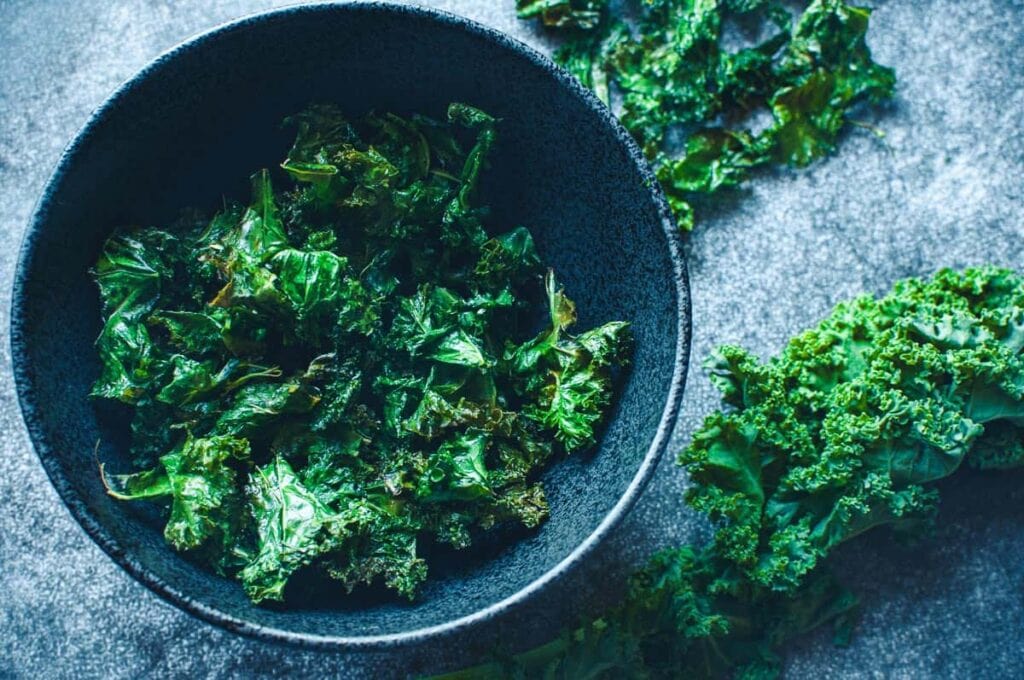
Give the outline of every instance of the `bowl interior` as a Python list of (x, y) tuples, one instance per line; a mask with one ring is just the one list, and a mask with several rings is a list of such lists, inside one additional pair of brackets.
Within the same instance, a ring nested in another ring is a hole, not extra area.
[[(597, 109), (540, 61), (495, 34), (421, 11), (352, 6), (294, 9), (240, 22), (181, 47), (128, 84), (94, 119), (64, 159), (43, 198), (20, 263), (13, 320), (13, 353), (26, 421), (45, 467), (74, 514), (107, 551), (158, 592), (212, 618), (314, 639), (389, 635), (424, 629), (470, 615), (511, 596), (552, 569), (592, 534), (623, 496), (645, 462), (667, 406), (679, 357), (681, 295), (660, 208), (629, 150)], [(621, 387), (616, 411), (597, 452), (560, 462), (545, 475), (552, 517), (539, 531), (465, 552), (435, 568), (418, 601), (410, 605), (372, 591), (356, 599), (329, 598), (285, 612), (251, 605), (238, 585), (195, 566), (164, 544), (161, 518), (147, 504), (116, 502), (104, 494), (91, 452), (100, 439), (99, 458), (117, 472), (129, 467), (122, 442), (127, 424), (109, 417), (85, 396), (100, 367), (92, 344), (100, 329), (98, 294), (87, 272), (114, 225), (166, 223), (189, 205), (213, 212), (225, 195), (245, 200), (248, 174), (261, 167), (275, 167), (288, 149), (289, 132), (280, 130), (280, 119), (314, 101), (336, 102), (355, 115), (371, 109), (442, 114), (450, 101), (466, 101), (501, 117), (500, 142), (484, 186), (496, 227), (529, 226), (544, 259), (555, 267), (581, 312), (581, 328), (617, 318), (633, 321), (637, 345), (634, 365)]]

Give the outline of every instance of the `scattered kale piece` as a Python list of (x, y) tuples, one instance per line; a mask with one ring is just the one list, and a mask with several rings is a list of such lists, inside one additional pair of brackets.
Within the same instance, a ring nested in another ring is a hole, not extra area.
[(509, 523), (534, 528), (546, 519), (549, 509), (537, 474), (558, 455), (593, 447), (611, 399), (613, 375), (631, 355), (628, 323), (614, 322), (574, 335), (575, 307), (542, 262), (526, 227), (493, 233), (475, 191), (496, 140), (498, 121), (476, 108), (452, 103), (446, 121), (384, 114), (349, 120), (332, 106), (314, 106), (286, 121), (297, 133), (278, 180), (265, 170), (254, 175), (251, 204), (229, 205), (209, 221), (189, 217), (170, 227), (121, 230), (108, 240), (93, 272), (102, 296), (104, 326), (96, 345), (104, 366), (91, 394), (132, 406), (132, 450), (140, 471), (103, 478), (117, 499), (158, 501), (168, 506), (167, 541), (224, 574), (237, 576), (253, 601), (283, 600), (291, 576), (306, 569), (333, 577), (347, 590), (377, 581), (410, 599), (427, 576), (426, 547), (438, 543), (465, 550), (478, 534)]
[(570, 28), (588, 30), (598, 27), (604, 18), (608, 4), (608, 0), (516, 0), (517, 12), (520, 18), (527, 19), (539, 16), (546, 26), (558, 28)]
[(966, 465), (981, 469), (1024, 468), (1024, 277), (1007, 269), (983, 268), (958, 272), (943, 270), (930, 280), (904, 279), (881, 299), (865, 296), (840, 304), (819, 326), (794, 337), (780, 354), (764, 364), (739, 347), (722, 347), (706, 362), (727, 409), (709, 416), (679, 459), (692, 479), (686, 501), (715, 521), (715, 541), (700, 551), (686, 546), (661, 552), (632, 578), (626, 601), (603, 617), (509, 661), (473, 668), (450, 677), (643, 677), (775, 677), (779, 671), (779, 649), (789, 638), (829, 622), (835, 623), (839, 643), (848, 637), (857, 600), (831, 576), (826, 559), (838, 545), (880, 526), (910, 536), (925, 534), (934, 518), (938, 496), (934, 484)]
[(892, 69), (875, 64), (865, 41), (871, 10), (835, 0), (813, 0), (795, 15), (777, 0), (646, 0), (634, 27), (605, 10), (605, 2), (542, 0), (517, 2), (521, 18), (540, 16), (546, 25), (569, 29), (569, 37), (555, 58), (607, 103), (621, 105), (620, 120), (638, 141), (653, 164), (681, 228), (691, 230), (694, 222), (693, 198), (741, 184), (754, 168), (775, 164), (802, 167), (832, 151), (854, 108), (863, 103), (877, 104), (891, 97), (896, 83)]

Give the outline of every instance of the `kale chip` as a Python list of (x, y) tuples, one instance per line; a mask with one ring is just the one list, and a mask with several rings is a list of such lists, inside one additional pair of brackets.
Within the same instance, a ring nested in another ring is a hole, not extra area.
[(617, 107), (622, 124), (633, 134), (654, 166), (681, 228), (691, 230), (694, 224), (693, 199), (742, 183), (754, 168), (775, 164), (803, 167), (833, 150), (840, 133), (848, 123), (866, 125), (851, 118), (860, 104), (877, 104), (892, 97), (896, 80), (893, 69), (876, 64), (865, 41), (871, 10), (836, 0), (814, 0), (795, 13), (779, 0), (646, 0), (632, 25), (609, 10), (607, 0), (518, 0), (520, 18), (541, 17), (546, 25), (568, 31), (568, 38), (555, 58), (607, 103)]
[[(528, 229), (492, 230), (476, 189), (497, 138), (498, 120), (472, 106), (451, 104), (446, 121), (382, 114), (351, 120), (329, 105), (314, 106), (286, 121), (297, 135), (277, 180), (265, 169), (253, 175), (250, 205), (229, 205), (207, 222), (184, 219), (172, 227), (120, 230), (108, 240), (94, 270), (103, 305), (104, 327), (96, 345), (104, 366), (91, 394), (130, 405), (133, 454), (141, 471), (104, 477), (113, 497), (157, 502), (168, 506), (167, 542), (224, 574), (236, 575), (253, 601), (284, 600), (289, 579), (304, 570), (337, 579), (345, 590), (378, 581), (410, 600), (427, 576), (426, 558), (433, 544), (465, 550), (479, 534), (509, 524), (535, 528), (549, 513), (538, 475), (555, 457), (594, 446), (611, 402), (614, 376), (631, 355), (628, 323), (614, 322), (573, 336), (574, 306), (542, 263)], [(537, 335), (536, 316), (549, 318)]]

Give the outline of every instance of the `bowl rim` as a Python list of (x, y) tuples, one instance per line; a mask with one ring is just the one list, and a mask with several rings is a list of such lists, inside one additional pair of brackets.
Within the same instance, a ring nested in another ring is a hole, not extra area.
[[(150, 590), (191, 615), (234, 632), (259, 639), (323, 650), (379, 650), (426, 642), (505, 614), (560, 580), (593, 551), (631, 509), (649, 481), (670, 440), (679, 411), (689, 362), (691, 331), (691, 306), (688, 276), (680, 234), (659, 183), (636, 142), (604, 103), (567, 71), (529, 45), (501, 31), (465, 17), (439, 9), (394, 2), (347, 0), (336, 2), (294, 5), (245, 15), (199, 32), (160, 54), (115, 89), (91, 114), (60, 156), (36, 204), (20, 243), (13, 283), (10, 323), (11, 358), (19, 405), (32, 447), (66, 508), (87, 534), (112, 560)], [(471, 33), (519, 56), (544, 71), (572, 96), (578, 97), (612, 131), (640, 175), (658, 212), (673, 271), (677, 338), (672, 379), (657, 431), (638, 469), (622, 496), (589, 535), (554, 566), (509, 596), (469, 614), (439, 624), (392, 633), (358, 636), (321, 635), (287, 630), (246, 620), (201, 602), (153, 574), (110, 535), (75, 492), (52, 456), (31, 385), (32, 368), (24, 350), (26, 344), (24, 314), (28, 267), (34, 258), (38, 235), (46, 221), (60, 183), (86, 143), (113, 109), (180, 55), (231, 34), (267, 22), (286, 21), (295, 16), (335, 12), (407, 16)]]

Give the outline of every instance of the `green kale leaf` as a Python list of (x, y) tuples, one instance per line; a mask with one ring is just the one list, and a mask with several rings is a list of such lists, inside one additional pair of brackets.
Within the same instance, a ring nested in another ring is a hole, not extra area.
[(108, 490), (114, 497), (124, 500), (155, 499), (168, 497), (170, 501), (170, 515), (164, 533), (168, 542), (178, 550), (199, 552), (221, 572), (239, 565), (245, 553), (245, 533), (248, 527), (248, 517), (243, 511), (244, 499), (239, 489), (238, 478), (241, 467), (250, 461), (250, 449), (247, 441), (231, 437), (214, 436), (205, 438), (188, 437), (179, 448), (161, 457), (159, 468), (138, 473), (108, 477)]
[(555, 437), (570, 452), (593, 446), (596, 439), (596, 430), (610, 402), (612, 379), (611, 367), (624, 364), (631, 347), (628, 324), (621, 322), (613, 322), (573, 338), (564, 331), (576, 321), (575, 306), (557, 286), (553, 273), (549, 272), (545, 279), (551, 326), (532, 340), (512, 350), (508, 356), (516, 374), (528, 376), (522, 390), (536, 394), (537, 398), (524, 409), (523, 414), (553, 432)]
[(254, 470), (248, 490), (258, 537), (256, 555), (238, 574), (249, 597), (257, 604), (266, 599), (283, 600), (285, 586), (290, 576), (298, 569), (309, 564), (330, 545), (327, 539), (335, 514), (305, 487), (289, 464), (278, 456), (269, 463)]

